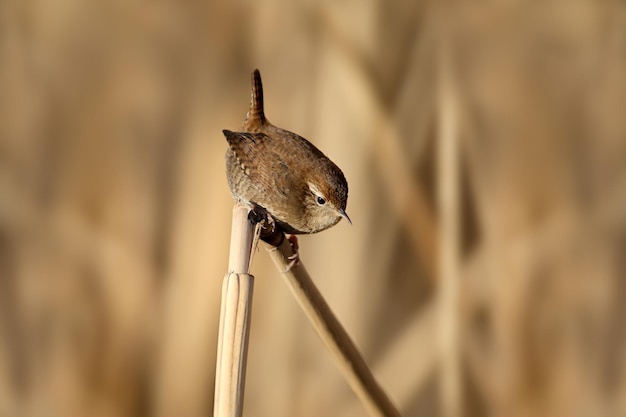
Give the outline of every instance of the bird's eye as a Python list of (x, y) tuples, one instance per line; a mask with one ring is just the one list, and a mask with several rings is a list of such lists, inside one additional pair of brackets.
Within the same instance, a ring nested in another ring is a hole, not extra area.
[(323, 205), (327, 202), (326, 201), (323, 197), (319, 196), (317, 198), (317, 202), (319, 205)]

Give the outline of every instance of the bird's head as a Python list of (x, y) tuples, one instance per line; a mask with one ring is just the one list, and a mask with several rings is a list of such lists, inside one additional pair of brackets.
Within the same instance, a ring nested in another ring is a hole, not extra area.
[(305, 214), (309, 223), (315, 231), (320, 231), (328, 228), (336, 224), (343, 218), (351, 224), (351, 221), (345, 210), (347, 205), (348, 187), (347, 182), (342, 172), (338, 167), (328, 160), (329, 164), (318, 169), (312, 170), (309, 177), (306, 182), (308, 189), (304, 190), (304, 198)]

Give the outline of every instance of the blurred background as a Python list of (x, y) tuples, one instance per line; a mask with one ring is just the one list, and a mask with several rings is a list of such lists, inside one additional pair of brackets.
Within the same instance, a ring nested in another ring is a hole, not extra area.
[[(250, 72), (258, 67), (263, 75), (267, 119), (312, 141), (343, 169), (350, 187), (347, 211), (352, 219), (322, 233), (300, 238), (302, 261), (378, 377), (405, 416), (582, 416), (626, 416), (626, 3), (616, 0), (483, 1), (239, 1), (5, 0), (0, 3), (0, 416), (68, 416), (211, 416), (221, 279), (226, 274), (232, 200), (225, 181), (223, 129), (238, 130), (248, 108)], [(244, 414), (250, 416), (362, 416), (366, 413), (343, 379), (271, 263), (264, 247), (259, 248), (251, 269), (256, 278)]]

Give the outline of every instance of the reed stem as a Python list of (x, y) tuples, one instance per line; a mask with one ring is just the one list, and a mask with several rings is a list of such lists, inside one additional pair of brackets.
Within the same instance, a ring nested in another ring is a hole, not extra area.
[(214, 404), (214, 417), (241, 417), (242, 413), (248, 343), (249, 335), (254, 277), (249, 272), (255, 228), (253, 224), (248, 220), (248, 209), (238, 203), (233, 210), (229, 264), (229, 272), (224, 278), (223, 282), (218, 343), (216, 369), (216, 378)]

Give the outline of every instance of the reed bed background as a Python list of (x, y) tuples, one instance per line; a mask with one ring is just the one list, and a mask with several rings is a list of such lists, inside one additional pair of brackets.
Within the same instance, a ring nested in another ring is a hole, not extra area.
[[(126, 417), (137, 416), (205, 416), (211, 414), (221, 280), (226, 271), (232, 202), (224, 174), (225, 141), (220, 129), (238, 129), (248, 107), (250, 71), (258, 67), (264, 79), (267, 117), (274, 123), (309, 138), (342, 167), (350, 186), (348, 212), (355, 225), (340, 224), (322, 234), (300, 238), (301, 256), (313, 278), (405, 416), (591, 417), (626, 416), (626, 4), (621, 1), (416, 1), (272, 2), (9, 0), (0, 2), (0, 416)], [(345, 383), (261, 247), (251, 267), (256, 278), (244, 414), (251, 416), (362, 416), (365, 412)]]

